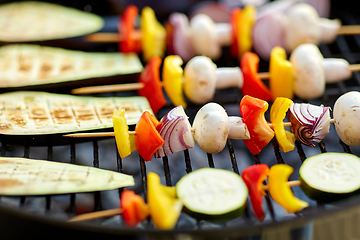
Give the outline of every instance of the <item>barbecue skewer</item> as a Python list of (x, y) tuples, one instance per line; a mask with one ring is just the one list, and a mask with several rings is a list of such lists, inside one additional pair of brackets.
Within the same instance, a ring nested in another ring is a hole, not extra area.
[[(115, 136), (115, 132), (104, 132), (102, 133), (78, 133), (62, 135), (64, 136), (62, 137), (78, 138), (82, 138), (99, 137), (111, 137)], [(284, 127), (290, 127), (292, 126), (291, 122), (284, 122)], [(135, 131), (129, 131), (127, 132), (131, 135), (135, 135), (136, 134)], [(331, 118), (330, 123), (335, 123), (335, 120)], [(269, 127), (271, 127), (273, 126), (272, 123), (268, 123)], [(194, 131), (194, 128), (191, 128), (192, 131)]]
[[(76, 222), (92, 220), (100, 218), (109, 217), (111, 217), (117, 215), (121, 215), (123, 211), (121, 208), (115, 208), (117, 209), (112, 209), (100, 211), (92, 212), (79, 215), (72, 218), (67, 221), (70, 222)], [(292, 181), (288, 181), (286, 184), (290, 187), (298, 186), (301, 184), (299, 180), (294, 180)], [(269, 186), (267, 185), (262, 185), (263, 191), (267, 191), (269, 190)]]

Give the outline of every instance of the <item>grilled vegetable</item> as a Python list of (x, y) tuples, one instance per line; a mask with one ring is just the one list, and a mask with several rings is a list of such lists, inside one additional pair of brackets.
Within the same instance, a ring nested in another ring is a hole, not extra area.
[(98, 31), (103, 27), (104, 23), (102, 18), (94, 14), (67, 7), (45, 2), (28, 1), (3, 4), (0, 8), (0, 26), (1, 30), (0, 35), (0, 41), (9, 42), (20, 42), (39, 41), (57, 39), (62, 39), (72, 37), (80, 36)]
[(113, 112), (118, 109), (126, 108), (126, 117), (128, 125), (132, 125), (136, 124), (139, 118), (144, 111), (151, 111), (148, 101), (142, 97), (111, 97), (105, 98), (97, 97), (85, 97), (57, 94), (41, 92), (12, 92), (10, 93), (0, 94), (0, 134), (9, 135), (39, 135), (81, 131), (109, 128), (113, 127), (112, 116)]
[(39, 160), (20, 158), (0, 157), (0, 195), (34, 195), (57, 194), (110, 190), (134, 185), (134, 180), (132, 176), (107, 170), (86, 166), (82, 166), (71, 164)]
[(240, 216), (243, 212), (246, 205), (246, 201), (248, 196), (248, 190), (243, 180), (238, 174), (227, 170), (211, 168), (203, 168), (192, 172), (182, 177), (176, 185), (177, 196), (182, 200), (185, 208), (184, 211), (195, 218), (213, 221), (224, 221), (233, 219)]
[(299, 171), (299, 179), (301, 183), (300, 187), (309, 198), (325, 203), (330, 202), (348, 197), (359, 192), (360, 186), (360, 178), (358, 173), (360, 172), (360, 158), (354, 155), (346, 153), (322, 153), (308, 158), (304, 161)]
[[(119, 75), (124, 75), (121, 80), (126, 80), (127, 76), (130, 80), (131, 74), (138, 74), (144, 69), (137, 55), (133, 54), (111, 53), (93, 53), (69, 50), (59, 48), (25, 44), (15, 44), (13, 45), (7, 45), (0, 48), (0, 88), (26, 88), (52, 87), (60, 87), (65, 84), (70, 85), (73, 87), (84, 85), (97, 85), (115, 81), (119, 82)], [(104, 78), (104, 81), (95, 81), (97, 78)], [(110, 76), (118, 76), (112, 80)]]

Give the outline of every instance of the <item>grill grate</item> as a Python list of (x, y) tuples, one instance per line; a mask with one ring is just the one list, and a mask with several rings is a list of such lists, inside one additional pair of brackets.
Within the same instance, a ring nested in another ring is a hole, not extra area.
[[(173, 186), (181, 176), (201, 167), (215, 167), (232, 169), (235, 173), (240, 174), (242, 169), (250, 164), (266, 163), (270, 165), (281, 163), (285, 163), (298, 168), (307, 157), (321, 152), (334, 151), (352, 153), (360, 157), (359, 149), (351, 149), (338, 138), (334, 128), (332, 127), (328, 136), (315, 148), (305, 147), (296, 141), (296, 151), (286, 154), (281, 152), (275, 139), (259, 154), (254, 156), (248, 151), (242, 141), (231, 140), (227, 141), (228, 156), (225, 149), (217, 155), (206, 154), (195, 147), (194, 150), (186, 150), (173, 156), (166, 156), (161, 159), (156, 159), (146, 164), (143, 158), (135, 154), (125, 161), (119, 156), (114, 143), (111, 149), (114, 153), (109, 159), (105, 159), (110, 154), (104, 154), (101, 149), (104, 145), (100, 139), (92, 139), (92, 145), (93, 153), (91, 165), (99, 169), (103, 162), (114, 161), (113, 169), (119, 172), (133, 172), (139, 176), (140, 184), (135, 189), (146, 199), (146, 180), (147, 172), (156, 170), (160, 174), (166, 186)], [(185, 230), (197, 230), (189, 232), (195, 235), (206, 232), (208, 237), (213, 233), (212, 229), (220, 233), (220, 229), (230, 229), (228, 234), (243, 236), (239, 229), (249, 229), (245, 234), (255, 235), (250, 230), (252, 226), (259, 225), (252, 214), (252, 210), (248, 207), (241, 218), (222, 224), (214, 224), (204, 221), (195, 221), (182, 214), (183, 222), (179, 222), (174, 232)], [(311, 207), (293, 216), (286, 214), (271, 199), (267, 193), (265, 202), (267, 215), (264, 224), (282, 223), (290, 219), (303, 219), (313, 215), (315, 209), (318, 214), (334, 207), (330, 205), (326, 205), (309, 200), (298, 188), (294, 188), (295, 195), (310, 202)], [(347, 59), (351, 64), (360, 63), (360, 36), (338, 36), (337, 40), (329, 45), (321, 45), (320, 49), (325, 58), (330, 57), (337, 57)], [(360, 90), (360, 72), (355, 72), (350, 80), (334, 84), (328, 84), (324, 97), (308, 102), (318, 105), (322, 104), (332, 106), (339, 95), (351, 90)], [(46, 159), (50, 161), (57, 161), (59, 152), (70, 151), (63, 156), (70, 156), (69, 163), (74, 164), (79, 164), (78, 159), (84, 159), (83, 152), (77, 150), (79, 144), (71, 140), (67, 150), (58, 150), (51, 143), (45, 147)], [(219, 92), (215, 97), (214, 101), (220, 103), (227, 109), (229, 114), (238, 115), (238, 109), (237, 105), (241, 97), (237, 89), (230, 90), (235, 94), (234, 102), (228, 94), (222, 102)], [(1, 156), (19, 156), (19, 151), (17, 146), (7, 144), (6, 138), (1, 139)], [(70, 194), (65, 196), (69, 201), (68, 215), (76, 215), (79, 206), (77, 194)], [(93, 192), (93, 212), (104, 209), (103, 203), (105, 192)], [(26, 203), (34, 197), (23, 196), (19, 198), (10, 198), (2, 196), (0, 200), (2, 205), (6, 205), (8, 198), (12, 201), (18, 201), (18, 206), (26, 211)], [(335, 14), (346, 24), (359, 24), (360, 22), (355, 16), (340, 11)], [(56, 196), (45, 196), (45, 202), (43, 206), (45, 213), (51, 213), (53, 205), (56, 204)], [(26, 158), (38, 154), (39, 148), (24, 144), (22, 155)], [(146, 229), (136, 229), (140, 233), (153, 233), (154, 228), (149, 219), (141, 226)], [(118, 224), (112, 230), (117, 230), (116, 234), (136, 234)], [(200, 106), (191, 106), (189, 116), (191, 120)], [(103, 226), (108, 220), (102, 220), (88, 223), (97, 226)], [(121, 188), (117, 192), (117, 203), (121, 192)], [(346, 208), (346, 203), (337, 207)], [(183, 165), (175, 163), (182, 160)], [(294, 102), (302, 102), (299, 98)], [(230, 157), (230, 163), (225, 161)], [(156, 167), (161, 166), (161, 171)], [(233, 226), (237, 228), (234, 232)], [(108, 139), (105, 144), (109, 144)]]

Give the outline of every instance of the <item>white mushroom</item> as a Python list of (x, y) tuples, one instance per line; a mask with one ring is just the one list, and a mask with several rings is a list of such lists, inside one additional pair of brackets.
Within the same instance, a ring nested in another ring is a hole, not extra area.
[(193, 136), (195, 141), (201, 149), (208, 153), (213, 154), (222, 151), (226, 144), (229, 132), (229, 119), (227, 114), (224, 108), (220, 105), (216, 103), (208, 103), (201, 108), (197, 113), (193, 122)]
[(360, 92), (354, 91), (346, 93), (339, 97), (336, 101), (334, 105), (333, 113), (333, 117), (335, 121), (335, 128), (337, 133), (339, 137), (343, 142), (349, 146), (360, 146)]
[(208, 16), (204, 14), (199, 14), (190, 20), (191, 35), (191, 39), (193, 47), (195, 51), (198, 55), (204, 55), (209, 57), (212, 59), (218, 59), (222, 53), (221, 47), (218, 43), (218, 36), (216, 30), (215, 25), (212, 19)]
[(204, 56), (196, 56), (189, 61), (186, 65), (184, 69), (184, 92), (188, 99), (193, 102), (198, 104), (202, 104), (208, 102), (212, 99), (215, 92), (216, 78), (216, 66), (211, 59)]
[(239, 67), (227, 68), (217, 68), (210, 58), (203, 56), (196, 56), (189, 61), (186, 65), (184, 69), (184, 92), (188, 99), (195, 103), (199, 104), (203, 104), (209, 102), (214, 97), (215, 89), (219, 89), (233, 87), (237, 87), (242, 88), (243, 82), (243, 76), (241, 71)]
[(300, 3), (293, 6), (289, 11), (287, 15), (286, 33), (285, 42), (287, 52), (291, 52), (299, 45), (304, 43), (308, 43), (319, 44), (320, 40), (321, 33), (319, 25), (319, 16), (315, 9), (311, 5), (304, 3)]
[(230, 124), (228, 138), (231, 139), (250, 139), (250, 134), (248, 129), (246, 125), (243, 120), (243, 118), (235, 116), (229, 116), (229, 126)]
[(292, 64), (292, 70), (294, 78), (294, 92), (299, 98), (304, 99), (311, 99), (319, 97), (323, 95), (325, 90), (325, 76), (323, 68), (323, 57), (316, 45), (307, 43), (308, 44), (302, 44), (296, 48), (293, 52), (290, 57), (290, 61)]

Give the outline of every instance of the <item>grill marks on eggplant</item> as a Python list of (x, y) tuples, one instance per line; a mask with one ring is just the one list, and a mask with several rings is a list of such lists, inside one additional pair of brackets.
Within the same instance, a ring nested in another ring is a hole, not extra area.
[(12, 45), (7, 45), (0, 48), (0, 87), (17, 87), (56, 83), (101, 77), (138, 73), (142, 71), (143, 67), (137, 55), (133, 54), (111, 53), (94, 53), (69, 50), (58, 48), (35, 45), (21, 45), (16, 44)]
[(103, 19), (101, 17), (94, 14), (63, 6), (44, 2), (39, 2), (30, 1), (26, 2), (19, 2), (4, 4), (0, 7), (0, 29), (3, 29), (0, 33), (0, 41), (11, 42), (38, 41), (56, 39), (60, 39), (84, 35), (98, 31), (103, 27), (104, 23)]
[(129, 125), (136, 123), (141, 115), (145, 110), (151, 111), (148, 101), (142, 97), (111, 97), (105, 98), (85, 97), (47, 93), (43, 92), (13, 92), (0, 95), (0, 134), (16, 135), (45, 134), (88, 130), (106, 128), (112, 127), (112, 113), (121, 108), (125, 108), (127, 120)]

